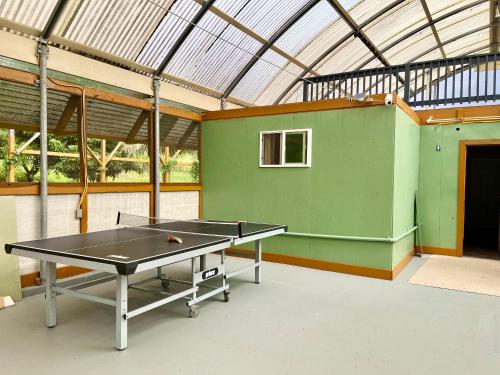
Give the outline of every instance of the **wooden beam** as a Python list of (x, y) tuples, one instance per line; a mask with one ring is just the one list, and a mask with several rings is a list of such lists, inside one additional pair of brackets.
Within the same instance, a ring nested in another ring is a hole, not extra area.
[(128, 135), (125, 142), (128, 143), (133, 143), (136, 136), (139, 132), (143, 125), (148, 115), (148, 111), (144, 110), (139, 114), (139, 115)]
[(106, 162), (114, 158), (114, 156), (119, 149), (124, 145), (124, 142), (119, 142), (112, 151), (109, 155), (107, 159), (106, 158)]
[(169, 115), (180, 118), (197, 122), (201, 122), (202, 120), (202, 114), (200, 113), (189, 111), (182, 109), (166, 105), (161, 104), (160, 107), (160, 113)]
[(80, 102), (80, 98), (78, 96), (72, 95), (69, 99), (61, 115), (57, 125), (53, 133), (60, 136), (65, 130), (69, 124), (72, 117)]
[[(8, 145), (8, 159), (10, 159), (14, 156), (15, 152), (15, 132), (13, 129), (9, 129), (8, 132), (8, 137), (7, 141)], [(9, 166), (7, 177), (7, 182), (11, 182), (9, 183), (15, 182), (15, 168), (14, 164), (13, 164)]]

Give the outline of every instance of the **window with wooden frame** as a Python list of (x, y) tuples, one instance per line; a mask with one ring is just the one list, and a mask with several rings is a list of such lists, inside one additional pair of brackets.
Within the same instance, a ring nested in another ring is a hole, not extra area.
[(289, 129), (291, 130), (268, 131), (260, 132), (260, 150), (259, 167), (311, 167), (311, 156), (312, 134), (312, 129)]

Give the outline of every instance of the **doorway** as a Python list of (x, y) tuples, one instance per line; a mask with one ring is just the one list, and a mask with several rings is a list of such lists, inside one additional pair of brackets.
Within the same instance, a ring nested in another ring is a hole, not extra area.
[(463, 255), (467, 256), (494, 259), (500, 259), (499, 229), (500, 223), (499, 219), (500, 213), (500, 144), (467, 144), (465, 159), (465, 177), (463, 213), (463, 239), (462, 243)]

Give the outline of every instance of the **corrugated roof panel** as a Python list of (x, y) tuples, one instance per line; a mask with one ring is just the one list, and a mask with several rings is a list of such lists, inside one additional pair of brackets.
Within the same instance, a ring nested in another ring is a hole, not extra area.
[[(456, 9), (475, 3), (478, 0), (433, 0), (431, 1), (427, 1), (427, 4), (433, 18), (436, 18), (448, 13)], [(462, 17), (467, 17), (467, 11), (462, 13)]]
[(191, 0), (179, 0), (174, 3), (168, 15), (160, 23), (137, 58), (136, 62), (153, 68), (157, 68), (189, 23), (200, 9), (202, 6)]
[(157, 0), (158, 6), (147, 0), (95, 0), (82, 2), (80, 6), (69, 10), (75, 12), (72, 16), (70, 24), (65, 27), (61, 25), (57, 30), (61, 36), (75, 42), (128, 59), (134, 60), (141, 50), (156, 26), (162, 19), (173, 0)]
[(360, 0), (362, 1), (357, 1), (355, 5), (348, 11), (350, 15), (358, 25), (361, 24), (374, 15), (382, 9), (395, 2), (394, 0), (390, 1), (386, 0)]
[(320, 33), (338, 17), (338, 15), (327, 1), (321, 1), (308, 12), (287, 31), (278, 40), (275, 45), (294, 57)]
[(291, 103), (302, 102), (303, 100), (303, 83), (299, 82), (291, 89), (287, 96), (285, 96), (281, 103)]
[(211, 13), (207, 13), (199, 23), (200, 28), (194, 29), (166, 68), (165, 72), (175, 76), (217, 91), (223, 91), (258, 50), (262, 44), (223, 20)]
[(7, 19), (42, 31), (57, 3), (57, 0), (51, 0), (37, 1), (33, 0), (29, 1), (23, 0), (0, 1), (0, 16)]
[(408, 33), (429, 22), (428, 21), (421, 4), (421, 0), (413, 0), (402, 4), (384, 16), (367, 25), (364, 29), (365, 32), (372, 42), (381, 50), (398, 39), (403, 35)]
[[(285, 7), (280, 1), (258, 0), (248, 0), (244, 1), (226, 0), (217, 0), (214, 5), (228, 14), (263, 38), (268, 39), (297, 12), (309, 1), (307, 0), (288, 0)], [(239, 6), (235, 6), (237, 2)]]
[(365, 61), (369, 57), (373, 55), (368, 48), (357, 38), (351, 37), (324, 60), (316, 69), (321, 75), (330, 74), (353, 70), (356, 65), (361, 61)]
[(489, 44), (489, 31), (490, 30), (487, 29), (471, 34), (454, 42), (446, 44), (444, 47), (445, 51), (449, 57), (461, 56), (467, 54), (471, 51), (481, 47), (481, 46)]
[[(248, 102), (254, 102), (260, 94), (265, 88), (275, 77), (287, 63), (288, 60), (270, 49), (262, 56), (262, 60), (257, 61), (235, 88), (231, 94), (231, 96), (235, 97)], [(270, 64), (271, 61), (274, 65)]]
[(475, 7), (475, 11), (467, 14), (470, 15), (465, 18), (459, 14), (437, 23), (436, 28), (442, 41), (443, 42), (465, 33), (469, 30), (473, 30), (481, 26), (485, 26), (489, 24), (489, 8), (482, 6), (480, 7)]
[(351, 28), (340, 18), (337, 18), (331, 25), (313, 39), (309, 41), (306, 47), (300, 51), (300, 53), (295, 57), (300, 61), (307, 65), (311, 64), (329, 48), (336, 44), (351, 32)]
[(392, 65), (404, 64), (412, 60), (415, 56), (432, 47), (437, 47), (437, 43), (430, 27), (427, 28), (413, 35), (384, 53), (384, 55)]
[[(187, 120), (178, 118), (168, 115), (162, 114), (160, 118), (160, 143), (162, 147), (169, 147), (176, 148), (183, 136), (190, 126), (193, 126), (194, 122)], [(193, 131), (182, 148), (185, 149), (198, 149), (198, 133), (199, 123)]]
[(277, 98), (297, 77), (296, 76), (302, 73), (302, 68), (299, 67), (292, 63), (286, 64), (286, 71), (280, 71), (275, 77), (272, 81), (272, 84), (268, 85), (255, 101), (255, 104), (260, 105), (269, 105), (274, 103)]

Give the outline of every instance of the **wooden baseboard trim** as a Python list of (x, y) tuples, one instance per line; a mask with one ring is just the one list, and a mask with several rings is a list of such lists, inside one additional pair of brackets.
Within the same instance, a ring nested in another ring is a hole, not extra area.
[[(263, 252), (262, 256), (264, 261), (298, 266), (302, 267), (342, 273), (387, 280), (392, 280), (393, 276), (393, 271), (384, 269), (374, 268), (333, 262), (307, 258), (298, 257), (273, 253)], [(226, 254), (232, 256), (251, 255), (255, 254), (253, 250), (247, 250), (231, 248), (226, 250)]]
[(410, 252), (393, 268), (392, 273), (392, 279), (395, 279), (408, 264), (412, 259), (415, 255), (415, 250), (414, 248), (410, 250)]
[[(92, 270), (84, 268), (73, 266), (64, 266), (56, 269), (56, 275), (57, 279), (61, 279), (78, 275), (92, 271)], [(21, 286), (22, 288), (36, 285), (36, 281), (40, 275), (39, 271), (27, 274), (21, 275)]]
[(458, 256), (456, 250), (457, 249), (446, 248), (434, 247), (426, 246), (422, 246), (422, 250), (424, 254), (447, 255), (445, 256)]

